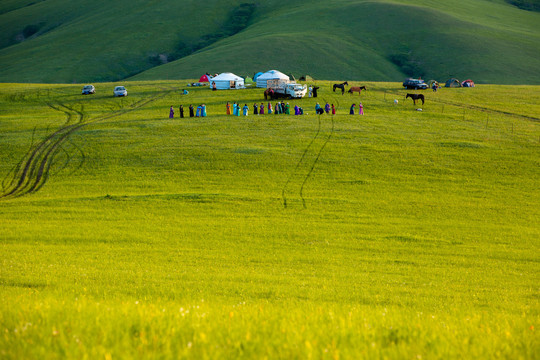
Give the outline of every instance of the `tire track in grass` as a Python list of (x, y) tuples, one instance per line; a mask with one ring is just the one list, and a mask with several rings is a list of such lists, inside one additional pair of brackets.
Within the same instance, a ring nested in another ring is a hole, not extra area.
[[(14, 170), (9, 173), (2, 183), (2, 192), (0, 195), (0, 200), (5, 199), (19, 197), (36, 192), (44, 186), (49, 177), (51, 168), (54, 163), (55, 157), (62, 148), (63, 144), (68, 141), (70, 136), (79, 130), (88, 125), (120, 116), (139, 109), (177, 90), (177, 88), (165, 90), (165, 89), (153, 96), (146, 99), (141, 99), (131, 104), (127, 107), (122, 106), (120, 109), (108, 114), (101, 115), (91, 120), (86, 120), (87, 116), (82, 105), (80, 110), (66, 105), (59, 102), (47, 102), (46, 105), (53, 109), (65, 113), (66, 120), (63, 126), (32, 147), (16, 166)], [(76, 148), (83, 154), (83, 160), (85, 157), (80, 148)]]
[[(314, 148), (314, 144), (321, 134), (322, 125), (321, 116), (319, 113), (318, 118), (318, 126), (315, 134), (303, 153), (292, 172), (290, 174), (282, 190), (282, 197), (284, 209), (288, 206), (286, 194), (287, 189), (293, 178), (300, 175), (299, 169), (307, 163), (306, 157), (309, 151)], [(318, 150), (314, 159), (310, 166), (306, 173), (301, 182), (299, 190), (299, 195), (304, 209), (308, 208), (303, 193), (306, 184), (310, 178), (320, 158), (323, 151), (333, 135), (335, 127), (334, 118), (334, 114), (331, 117), (331, 129), (329, 134)], [(337, 105), (336, 109), (339, 109), (339, 101), (334, 98)], [(326, 99), (322, 100), (326, 103)]]

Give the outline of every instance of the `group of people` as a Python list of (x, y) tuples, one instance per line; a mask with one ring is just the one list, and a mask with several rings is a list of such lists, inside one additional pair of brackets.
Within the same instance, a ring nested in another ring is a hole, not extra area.
[(327, 102), (324, 107), (324, 108), (318, 103), (316, 104), (315, 109), (316, 113), (320, 115), (325, 113), (326, 111), (326, 114), (329, 114), (331, 110), (332, 114), (333, 115), (337, 114), (336, 113), (334, 104), (331, 105)]
[[(190, 104), (189, 107), (189, 117), (205, 117), (207, 116), (206, 105), (204, 104), (199, 105), (196, 109), (194, 108), (192, 104)], [(184, 110), (183, 105), (179, 105), (179, 116), (180, 118), (184, 118)], [(173, 105), (172, 107), (171, 105), (169, 114), (169, 118), (174, 118), (175, 113)]]
[(317, 97), (318, 95), (317, 90), (318, 92), (319, 87), (310, 85), (308, 89), (308, 97)]
[[(257, 104), (258, 103), (253, 104), (253, 115), (276, 114), (274, 115), (285, 114), (290, 114), (291, 111), (289, 103), (277, 102), (274, 106), (269, 101), (267, 105), (263, 103)], [(232, 105), (227, 101), (226, 108), (226, 114), (229, 115), (240, 116), (241, 111), (243, 116), (249, 116), (249, 107), (246, 103), (242, 108), (238, 103), (234, 102)], [(294, 107), (295, 115), (303, 115), (303, 109), (297, 106)]]
[[(253, 114), (256, 115), (272, 114), (273, 113), (277, 115), (282, 114), (290, 115), (290, 103), (278, 102), (273, 106), (269, 101), (267, 105), (263, 103), (257, 104), (258, 103), (253, 104)], [(240, 116), (241, 112), (243, 116), (249, 116), (249, 107), (246, 103), (242, 108), (240, 104), (235, 102), (231, 105), (228, 101), (226, 107), (226, 114), (229, 115)], [(190, 103), (189, 108), (189, 117), (207, 117), (206, 105), (202, 104), (195, 108)], [(335, 115), (336, 111), (334, 104), (329, 105), (328, 101), (323, 108), (318, 102), (315, 107), (316, 114), (320, 115), (325, 113)], [(304, 115), (304, 110), (296, 104), (294, 107), (294, 115)], [(364, 115), (363, 103), (358, 103), (358, 115)], [(354, 102), (350, 108), (349, 115), (354, 115), (356, 111), (356, 105)], [(179, 105), (179, 117), (184, 119), (184, 110), (183, 105)], [(174, 107), (170, 106), (169, 118), (174, 118), (175, 112)]]
[[(360, 102), (358, 106), (358, 114), (360, 115), (364, 115), (364, 111), (363, 104)], [(350, 112), (349, 113), (350, 115), (354, 115), (355, 114), (356, 104), (353, 103), (350, 108)]]

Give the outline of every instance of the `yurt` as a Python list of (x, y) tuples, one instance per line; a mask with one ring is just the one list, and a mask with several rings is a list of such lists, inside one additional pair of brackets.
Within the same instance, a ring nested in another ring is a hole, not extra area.
[(256, 81), (257, 85), (256, 86), (260, 88), (267, 88), (267, 81), (270, 80), (282, 80), (289, 81), (289, 77), (286, 75), (276, 70), (271, 70), (259, 76), (258, 76)]
[(217, 90), (236, 89), (244, 88), (244, 79), (241, 77), (229, 72), (225, 72), (227, 73), (222, 73), (214, 77), (210, 80), (210, 87), (212, 90), (214, 82)]

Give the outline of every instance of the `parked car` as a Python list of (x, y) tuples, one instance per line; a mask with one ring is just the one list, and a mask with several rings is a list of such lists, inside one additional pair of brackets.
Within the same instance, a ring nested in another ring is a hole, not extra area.
[(114, 89), (114, 95), (115, 97), (124, 96), (128, 96), (127, 91), (124, 86), (116, 86)]
[(418, 89), (424, 90), (428, 88), (428, 84), (426, 84), (423, 80), (419, 79), (415, 79), (409, 78), (403, 82), (403, 86), (407, 89), (409, 89), (420, 90)]
[(85, 95), (91, 94), (95, 94), (95, 87), (92, 85), (85, 85), (82, 90), (82, 94)]

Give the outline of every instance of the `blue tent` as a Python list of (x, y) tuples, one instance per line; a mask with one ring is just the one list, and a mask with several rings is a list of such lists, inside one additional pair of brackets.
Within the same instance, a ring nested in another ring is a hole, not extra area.
[(257, 78), (264, 73), (260, 72), (259, 72), (257, 73), (253, 76), (253, 81), (256, 82)]

